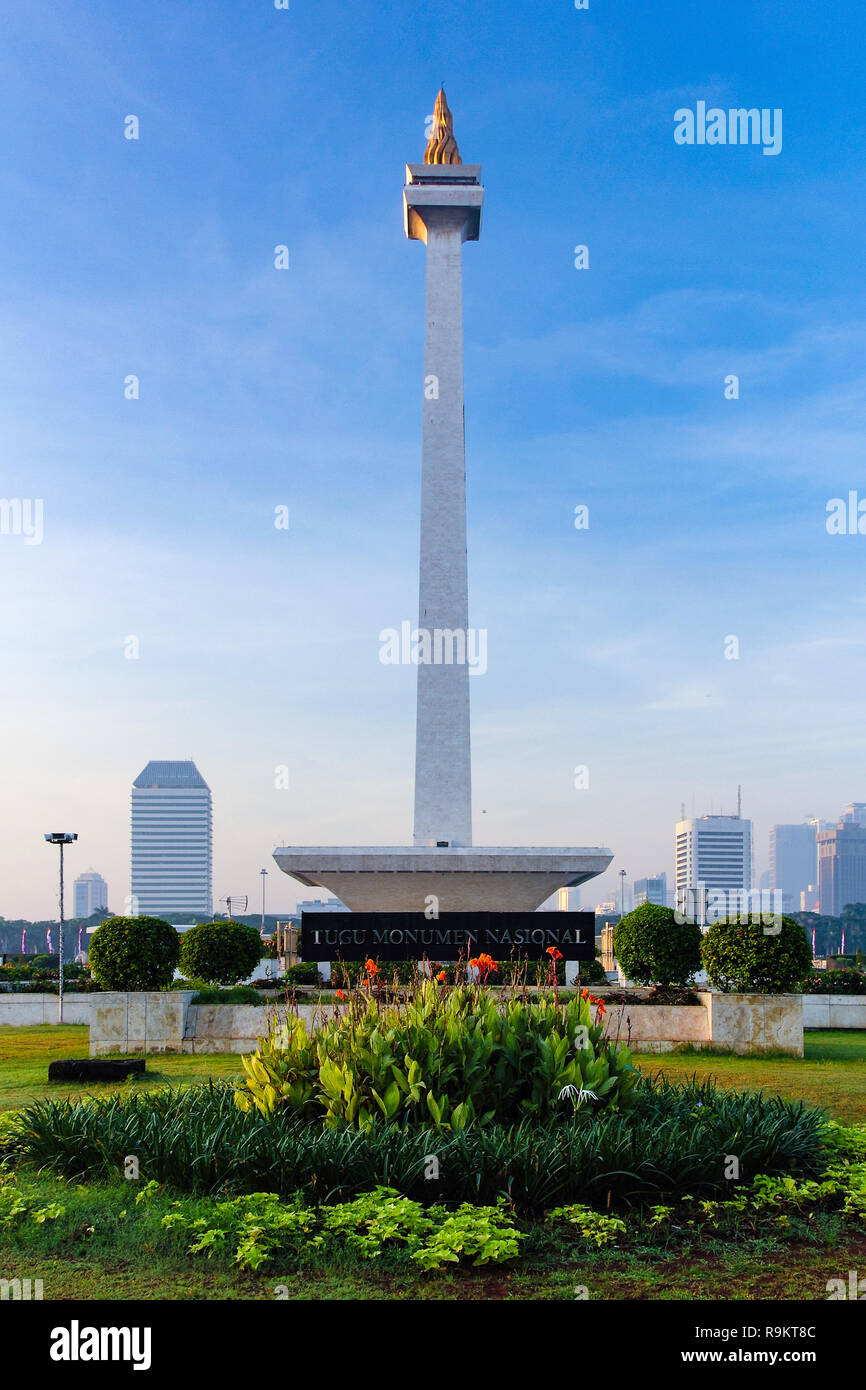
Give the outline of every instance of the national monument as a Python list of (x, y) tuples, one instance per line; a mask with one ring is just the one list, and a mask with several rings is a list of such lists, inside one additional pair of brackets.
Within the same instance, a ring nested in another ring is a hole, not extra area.
[(461, 162), (444, 89), (436, 99), (433, 128), (423, 163), (407, 165), (403, 196), (405, 236), (427, 246), (423, 410), (419, 590), (419, 633), (462, 635), (463, 660), (418, 661), (414, 820), (412, 847), (280, 847), (273, 854), (278, 867), (304, 885), (329, 889), (353, 912), (423, 912), (432, 895), (440, 912), (531, 912), (560, 887), (577, 885), (602, 873), (612, 861), (612, 852), (603, 848), (494, 848), (472, 844), (469, 667), (465, 658), (469, 634), (465, 459), (462, 299), (462, 245), (479, 239), (484, 192), (480, 166)]

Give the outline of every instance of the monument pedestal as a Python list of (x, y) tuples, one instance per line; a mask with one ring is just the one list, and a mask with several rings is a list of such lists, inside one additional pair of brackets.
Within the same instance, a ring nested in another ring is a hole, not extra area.
[(612, 851), (601, 848), (500, 848), (470, 846), (413, 848), (387, 847), (312, 848), (280, 847), (273, 854), (279, 868), (306, 886), (327, 888), (352, 911), (390, 911), (423, 912), (433, 897), (437, 911), (534, 911), (559, 888), (579, 885), (603, 872), (613, 859)]

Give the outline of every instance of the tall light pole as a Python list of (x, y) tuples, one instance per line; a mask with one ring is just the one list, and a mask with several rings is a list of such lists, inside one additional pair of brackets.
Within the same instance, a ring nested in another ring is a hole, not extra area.
[(63, 1023), (63, 946), (64, 924), (64, 846), (77, 841), (77, 833), (53, 832), (44, 835), (45, 842), (59, 846), (60, 856), (59, 881), (59, 910), (60, 916), (59, 939), (59, 984), (58, 1007), (58, 1023)]
[(619, 870), (621, 882), (621, 918), (624, 917), (624, 891), (626, 875), (626, 870), (624, 869)]
[(265, 934), (265, 902), (266, 880), (269, 872), (264, 868), (260, 871), (262, 887), (262, 902), (261, 921), (260, 934), (263, 938)]

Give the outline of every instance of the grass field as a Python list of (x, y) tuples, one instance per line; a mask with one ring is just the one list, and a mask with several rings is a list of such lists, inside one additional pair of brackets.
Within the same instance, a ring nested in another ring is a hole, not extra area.
[[(21, 1238), (0, 1234), (0, 1276), (43, 1278), (46, 1299), (297, 1301), (574, 1301), (579, 1287), (593, 1300), (825, 1300), (828, 1280), (846, 1277), (847, 1271), (866, 1268), (866, 1235), (843, 1228), (837, 1216), (820, 1217), (785, 1237), (772, 1233), (738, 1243), (686, 1238), (677, 1248), (575, 1249), (543, 1235), (515, 1268), (457, 1269), (427, 1276), (405, 1267), (333, 1263), (321, 1268), (272, 1269), (256, 1274), (235, 1269), (225, 1260), (203, 1261), (132, 1218), (129, 1187), (120, 1182), (69, 1185), (49, 1173), (21, 1172), (19, 1181), (47, 1202), (61, 1201), (67, 1214), (62, 1221), (29, 1227)], [(712, 1077), (725, 1089), (759, 1090), (825, 1107), (832, 1117), (845, 1123), (866, 1122), (866, 1032), (807, 1032), (805, 1058), (680, 1054), (636, 1057), (636, 1064), (646, 1073), (661, 1072), (671, 1080)], [(53, 1059), (88, 1055), (88, 1028), (80, 1025), (0, 1027), (0, 1110), (17, 1109), (39, 1098), (102, 1094), (118, 1089), (113, 1082), (83, 1087), (47, 1083), (47, 1065)], [(141, 1086), (184, 1085), (242, 1074), (238, 1055), (153, 1056)], [(170, 1192), (158, 1198), (169, 1210)]]
[[(807, 1031), (804, 1059), (788, 1057), (744, 1057), (695, 1053), (634, 1057), (640, 1070), (653, 1074), (660, 1071), (673, 1081), (696, 1075), (702, 1079), (712, 1075), (725, 1089), (760, 1090), (826, 1107), (831, 1117), (847, 1124), (866, 1120), (866, 1031)], [(84, 1087), (47, 1082), (48, 1063), (55, 1059), (88, 1056), (88, 1025), (47, 1025), (0, 1026), (0, 1110), (17, 1109), (39, 1098), (102, 1094), (117, 1088), (113, 1083), (98, 1083)], [(147, 1079), (134, 1084), (147, 1087), (168, 1083), (180, 1085), (243, 1074), (239, 1056), (232, 1054), (164, 1055), (147, 1059)]]
[[(48, 1064), (54, 1060), (89, 1056), (89, 1025), (57, 1025), (43, 1024), (28, 1026), (0, 1025), (0, 1111), (20, 1108), (33, 1101), (49, 1096), (53, 1099), (72, 1098), (85, 1094), (104, 1094), (117, 1089), (116, 1083), (95, 1083), (87, 1087), (47, 1082)], [(146, 1088), (164, 1084), (182, 1085), (243, 1074), (240, 1059), (236, 1054), (166, 1055), (148, 1058), (146, 1079), (134, 1082), (137, 1087)]]

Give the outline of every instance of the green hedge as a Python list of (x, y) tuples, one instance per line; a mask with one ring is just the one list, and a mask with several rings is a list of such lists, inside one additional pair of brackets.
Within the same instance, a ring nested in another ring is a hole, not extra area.
[(752, 992), (774, 994), (798, 991), (811, 972), (812, 958), (811, 947), (802, 926), (791, 917), (783, 916), (778, 923), (769, 922), (760, 915), (744, 915), (711, 924), (701, 943), (701, 955), (711, 986), (723, 992)]
[(614, 955), (628, 979), (638, 984), (687, 985), (701, 968), (701, 930), (694, 922), (678, 922), (672, 909), (645, 902), (621, 919), (614, 928), (613, 941)]
[(255, 927), (229, 920), (217, 922), (197, 924), (182, 935), (180, 947), (180, 967), (186, 977), (200, 979), (209, 984), (231, 985), (250, 976), (262, 957), (262, 939)]
[(814, 970), (808, 974), (803, 984), (803, 992), (807, 994), (834, 994), (857, 995), (866, 994), (866, 974), (853, 970)]
[(171, 983), (179, 956), (179, 940), (176, 928), (163, 920), (147, 916), (129, 917), (116, 916), (103, 923), (93, 935), (89, 949), (89, 963), (92, 976), (104, 990), (115, 991), (155, 990), (168, 987)]

